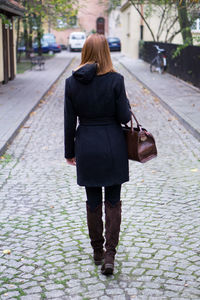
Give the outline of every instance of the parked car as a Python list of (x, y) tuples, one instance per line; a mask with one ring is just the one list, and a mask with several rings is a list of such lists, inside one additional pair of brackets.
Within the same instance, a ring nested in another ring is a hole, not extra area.
[(73, 51), (78, 50), (76, 51), (81, 51), (85, 42), (86, 38), (86, 34), (83, 32), (72, 32), (69, 37), (69, 41), (68, 48), (69, 46), (69, 51)]
[(26, 47), (24, 46), (19, 46), (17, 50), (19, 52), (25, 52), (26, 51)]
[(61, 49), (63, 50), (67, 50), (67, 46), (64, 44), (60, 44)]
[(110, 50), (111, 51), (121, 51), (121, 42), (119, 38), (115, 37), (108, 37), (107, 39)]
[[(61, 46), (56, 43), (56, 40), (54, 35), (52, 34), (44, 34), (41, 40), (42, 52), (43, 53), (54, 53), (61, 52)], [(35, 38), (35, 42), (33, 44), (33, 51), (36, 53), (38, 53), (38, 43), (36, 39)], [(26, 47), (22, 45), (23, 46), (18, 47), (18, 52), (24, 52), (26, 51)]]
[[(52, 43), (50, 44), (47, 42), (42, 41), (41, 43), (42, 49), (42, 53), (47, 53), (51, 52), (54, 53), (61, 52), (61, 48), (60, 45), (59, 45), (56, 43)], [(36, 42), (33, 44), (33, 48), (34, 52), (38, 53), (38, 43)]]
[[(56, 40), (54, 35), (49, 33), (45, 34), (44, 34), (41, 40), (42, 50), (43, 53), (47, 53), (51, 52), (54, 53), (61, 52), (61, 46), (56, 43)], [(38, 42), (36, 41), (33, 45), (34, 52), (38, 52)]]

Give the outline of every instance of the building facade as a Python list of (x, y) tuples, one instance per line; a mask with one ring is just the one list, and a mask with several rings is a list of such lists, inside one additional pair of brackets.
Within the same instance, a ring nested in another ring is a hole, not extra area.
[(56, 42), (60, 44), (64, 44), (64, 45), (68, 44), (68, 40), (70, 33), (75, 31), (77, 32), (82, 31), (86, 33), (87, 35), (91, 33), (96, 32), (103, 34), (108, 35), (108, 14), (107, 10), (108, 6), (108, 0), (101, 1), (97, 0), (79, 0), (79, 5), (78, 14), (72, 18), (73, 24), (67, 28), (61, 28), (66, 26), (61, 23), (60, 25), (58, 24), (59, 29), (51, 28), (46, 25), (45, 32), (49, 32), (54, 34), (56, 38)]
[(15, 22), (14, 17), (19, 16), (17, 17), (23, 16), (24, 12), (24, 8), (17, 2), (13, 0), (1, 0), (0, 3), (0, 60), (0, 83), (7, 83), (9, 80), (13, 80), (16, 74), (16, 41), (15, 26)]
[(108, 31), (108, 35), (111, 37), (116, 37), (121, 38), (122, 36), (122, 21), (121, 19), (122, 15), (120, 10), (120, 6), (119, 6), (115, 8), (117, 9), (112, 10), (109, 14), (108, 25), (109, 26)]
[[(122, 44), (122, 51), (127, 55), (134, 58), (138, 58), (139, 54), (139, 40), (149, 41), (153, 41), (152, 36), (147, 26), (140, 15), (130, 2), (131, 1), (123, 0), (121, 7), (121, 14), (122, 32), (121, 36)], [(160, 24), (160, 18), (159, 18), (155, 7), (155, 12), (152, 16), (148, 18), (148, 23), (149, 23), (153, 33), (156, 35), (158, 31)], [(159, 41), (164, 41), (167, 33), (167, 27), (163, 26), (162, 34), (161, 32)], [(180, 33), (175, 36), (172, 43), (182, 44), (182, 37)], [(140, 10), (141, 14), (145, 14), (146, 6), (144, 5), (140, 5)], [(180, 28), (177, 22), (170, 30), (174, 32)]]

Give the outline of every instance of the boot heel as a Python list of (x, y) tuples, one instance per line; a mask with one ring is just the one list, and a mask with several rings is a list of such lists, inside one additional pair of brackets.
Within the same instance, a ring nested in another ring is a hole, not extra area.
[(114, 270), (114, 265), (112, 264), (107, 263), (103, 265), (101, 271), (102, 274), (105, 275), (112, 275)]

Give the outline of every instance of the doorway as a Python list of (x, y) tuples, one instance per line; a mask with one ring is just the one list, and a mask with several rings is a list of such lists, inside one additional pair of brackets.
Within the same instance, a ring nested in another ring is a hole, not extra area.
[(103, 17), (99, 17), (96, 22), (97, 32), (97, 33), (102, 34), (106, 33), (105, 32), (105, 19)]

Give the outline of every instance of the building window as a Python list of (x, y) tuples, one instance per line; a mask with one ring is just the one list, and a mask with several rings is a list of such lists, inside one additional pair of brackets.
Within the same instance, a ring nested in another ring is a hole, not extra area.
[(68, 17), (64, 17), (57, 19), (57, 28), (62, 29), (73, 27), (76, 27), (77, 25), (77, 16), (66, 16)]
[(69, 18), (68, 16), (67, 22), (70, 27), (78, 26), (77, 25), (77, 16), (70, 16)]
[(195, 32), (200, 32), (200, 18), (197, 18), (194, 22), (192, 26), (191, 27), (192, 31)]

